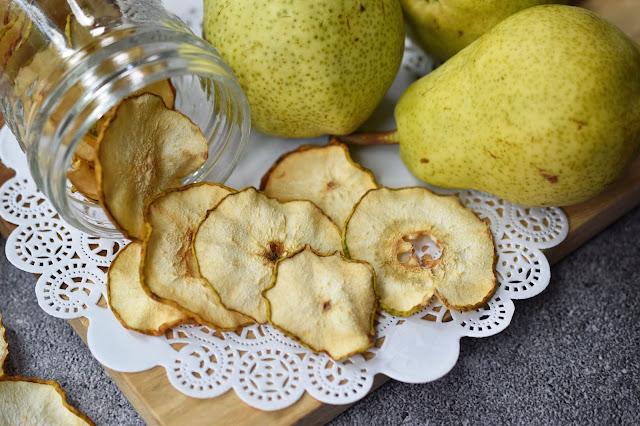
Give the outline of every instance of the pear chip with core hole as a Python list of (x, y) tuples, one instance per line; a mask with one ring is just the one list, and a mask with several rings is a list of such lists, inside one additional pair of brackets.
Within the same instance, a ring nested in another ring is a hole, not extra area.
[(345, 259), (339, 252), (326, 256), (319, 255), (308, 246), (303, 249), (277, 261), (272, 285), (262, 293), (268, 302), (269, 321), (274, 326), (316, 352), (326, 352), (335, 360), (341, 360), (357, 353), (365, 352), (373, 345), (375, 334), (373, 322), (377, 306), (377, 298), (375, 290), (375, 276), (372, 266), (365, 262)]
[(267, 195), (285, 201), (304, 199), (312, 201), (317, 205), (342, 229), (356, 202), (369, 190), (378, 186), (372, 173), (354, 162), (351, 158), (347, 147), (334, 139), (326, 146), (303, 146), (280, 157), (267, 173), (263, 176), (260, 189)]
[[(347, 223), (343, 237), (345, 250), (349, 257), (370, 262), (375, 269), (381, 307), (393, 315), (408, 316), (426, 305), (434, 293), (448, 309), (463, 311), (476, 309), (484, 305), (494, 293), (496, 286), (496, 278), (494, 270), (495, 250), (489, 226), (471, 211), (462, 205), (456, 197), (438, 195), (422, 187), (396, 189), (381, 188), (369, 191), (356, 205)], [(432, 259), (428, 254), (418, 259), (410, 241), (426, 236), (436, 243), (442, 254), (438, 259)], [(403, 254), (408, 258), (403, 261)]]
[(119, 252), (113, 260), (109, 268), (107, 276), (107, 290), (109, 305), (117, 319), (127, 328), (142, 333), (152, 335), (161, 335), (167, 328), (180, 323), (189, 322), (190, 317), (176, 308), (154, 300), (147, 295), (140, 282), (141, 243), (131, 243)]
[(141, 281), (146, 291), (155, 298), (175, 306), (190, 316), (194, 317), (198, 323), (210, 326), (218, 330), (234, 330), (253, 323), (252, 319), (241, 314), (227, 309), (223, 306), (218, 295), (214, 289), (198, 272), (191, 246), (192, 237), (208, 210), (212, 209), (222, 198), (235, 191), (218, 184), (205, 182), (169, 190), (154, 198), (148, 206), (145, 215), (147, 231), (142, 250)]
[(308, 201), (280, 202), (265, 195), (250, 187), (227, 196), (208, 214), (197, 230), (193, 242), (193, 248), (200, 274), (216, 289), (224, 306), (249, 316), (259, 323), (266, 323), (268, 319), (266, 306), (261, 292), (271, 283), (274, 266), (277, 260), (309, 244), (319, 253), (332, 253), (341, 249), (340, 230), (316, 205)]
[(95, 164), (98, 187), (98, 199), (105, 212), (117, 228), (125, 237), (138, 241), (142, 241), (146, 229), (143, 220), (144, 208), (149, 199), (167, 189), (181, 186), (181, 179), (199, 169), (208, 157), (208, 143), (198, 126), (181, 113), (167, 108), (161, 97), (151, 94), (143, 94), (122, 101), (99, 135), (98, 154)]

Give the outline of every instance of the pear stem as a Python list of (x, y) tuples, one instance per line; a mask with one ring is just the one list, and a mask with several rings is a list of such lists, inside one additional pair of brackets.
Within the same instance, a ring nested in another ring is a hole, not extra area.
[(393, 145), (399, 143), (398, 133), (396, 129), (391, 131), (377, 132), (370, 132), (354, 133), (349, 135), (335, 136), (334, 137), (343, 143), (352, 146), (388, 145)]

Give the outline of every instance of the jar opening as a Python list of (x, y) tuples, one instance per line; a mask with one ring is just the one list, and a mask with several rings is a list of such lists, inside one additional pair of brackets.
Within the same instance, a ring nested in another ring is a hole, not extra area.
[(157, 81), (169, 79), (176, 90), (175, 109), (183, 113), (199, 126), (209, 142), (209, 157), (200, 169), (183, 179), (183, 184), (206, 180), (223, 183), (232, 172), (245, 148), (250, 130), (250, 114), (247, 100), (230, 70), (212, 47), (192, 34), (170, 29), (152, 31), (143, 31), (129, 35), (79, 62), (44, 98), (39, 114), (30, 127), (27, 146), (33, 175), (38, 185), (70, 224), (93, 235), (104, 237), (122, 237), (98, 205), (71, 191), (71, 185), (66, 177), (77, 145), (96, 122), (122, 99)]

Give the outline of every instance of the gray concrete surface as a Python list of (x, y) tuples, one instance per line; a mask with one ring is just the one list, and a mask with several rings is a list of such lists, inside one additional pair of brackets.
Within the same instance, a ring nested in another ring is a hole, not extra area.
[[(552, 280), (547, 290), (533, 299), (516, 302), (516, 313), (511, 325), (499, 335), (486, 339), (463, 339), (459, 362), (447, 376), (433, 383), (418, 385), (389, 382), (335, 419), (332, 425), (460, 424), (637, 424), (640, 410), (640, 240), (640, 208), (637, 208), (552, 269)], [(31, 275), (17, 270), (2, 257), (0, 261), (0, 311), (3, 315), (11, 351), (7, 365), (8, 373), (57, 380), (67, 392), (70, 402), (88, 415), (99, 425), (135, 425), (143, 422), (66, 322), (48, 316), (39, 309), (33, 290), (35, 280)]]

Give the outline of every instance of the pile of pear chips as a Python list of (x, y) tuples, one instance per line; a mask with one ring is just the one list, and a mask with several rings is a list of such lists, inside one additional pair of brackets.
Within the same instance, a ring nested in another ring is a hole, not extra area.
[(181, 179), (199, 169), (208, 158), (208, 142), (198, 126), (183, 114), (173, 109), (176, 92), (169, 80), (163, 80), (146, 87), (121, 101), (99, 120), (94, 127), (80, 142), (73, 155), (72, 168), (66, 175), (73, 186), (71, 191), (77, 191), (89, 200), (100, 204), (110, 220), (125, 237), (140, 242), (145, 234), (143, 215), (145, 204), (150, 198), (167, 189), (181, 186)]
[[(495, 251), (489, 226), (452, 196), (439, 196), (422, 187), (391, 189), (378, 186), (372, 173), (354, 162), (345, 146), (333, 140), (326, 146), (304, 146), (281, 157), (262, 178), (260, 190), (250, 187), (237, 191), (219, 184), (207, 182), (165, 189), (154, 194), (138, 190), (140, 182), (124, 182), (126, 175), (118, 177), (121, 193), (106, 191), (104, 184), (98, 184), (99, 201), (113, 212), (124, 202), (126, 193), (134, 188), (141, 193), (130, 203), (135, 206), (145, 197), (141, 217), (123, 226), (120, 217), (114, 219), (136, 239), (115, 257), (108, 272), (107, 288), (110, 308), (126, 328), (157, 336), (177, 323), (196, 323), (227, 332), (254, 323), (269, 323), (315, 352), (327, 352), (335, 361), (369, 350), (375, 339), (374, 318), (378, 306), (394, 315), (407, 316), (424, 307), (435, 294), (448, 309), (471, 310), (483, 306), (495, 291)], [(439, 248), (437, 259), (428, 255), (418, 256), (413, 244), (426, 237)], [(149, 102), (154, 95), (140, 95), (133, 102)], [(98, 146), (96, 170), (101, 170), (101, 142)], [(173, 185), (172, 178), (161, 180)], [(98, 173), (98, 181), (107, 179)]]
[(90, 425), (94, 424), (89, 418), (68, 404), (66, 400), (66, 395), (57, 382), (38, 379), (6, 375), (4, 369), (4, 362), (8, 354), (8, 346), (1, 316), (0, 314), (0, 425), (29, 425), (41, 424), (65, 426)]

